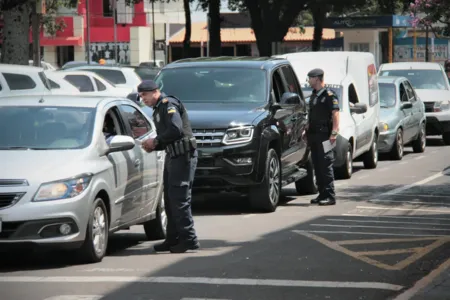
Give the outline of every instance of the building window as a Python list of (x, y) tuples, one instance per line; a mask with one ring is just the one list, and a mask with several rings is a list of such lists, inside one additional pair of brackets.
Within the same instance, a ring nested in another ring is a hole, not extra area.
[(370, 52), (370, 44), (368, 43), (350, 43), (349, 45), (350, 47), (350, 51), (361, 52)]
[(106, 17), (111, 17), (113, 16), (113, 12), (112, 3), (111, 1), (116, 1), (114, 0), (103, 0), (103, 16)]

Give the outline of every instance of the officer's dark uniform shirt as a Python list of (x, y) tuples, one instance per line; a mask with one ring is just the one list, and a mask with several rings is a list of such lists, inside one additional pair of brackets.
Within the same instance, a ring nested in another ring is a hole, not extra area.
[(193, 138), (193, 134), (187, 112), (183, 104), (179, 100), (172, 96), (168, 96), (163, 93), (162, 92), (160, 97), (153, 109), (153, 119), (156, 127), (157, 135), (156, 139), (158, 143), (155, 150), (162, 150), (166, 148), (166, 146), (185, 137)]
[(332, 116), (332, 111), (340, 109), (339, 104), (338, 98), (334, 91), (327, 88), (323, 88), (318, 91), (314, 90), (311, 95), (309, 103), (310, 110), (309, 113), (309, 129), (310, 133), (326, 133), (331, 134)]

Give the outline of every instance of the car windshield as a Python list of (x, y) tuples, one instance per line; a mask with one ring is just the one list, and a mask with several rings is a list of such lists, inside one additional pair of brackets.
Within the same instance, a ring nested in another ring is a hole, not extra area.
[[(335, 92), (338, 97), (339, 105), (341, 111), (342, 109), (342, 100), (341, 102), (342, 94), (342, 87), (343, 86), (339, 85), (326, 84), (325, 87)], [(309, 84), (306, 83), (301, 85), (302, 86), (302, 90), (305, 97), (306, 102), (309, 104), (309, 100), (313, 90), (309, 85)]]
[(416, 89), (428, 89), (443, 90), (447, 90), (447, 86), (445, 81), (447, 79), (441, 70), (422, 70), (409, 69), (405, 70), (390, 70), (382, 71), (380, 75), (383, 76), (398, 76), (405, 77), (411, 82), (412, 86)]
[(188, 68), (182, 68), (162, 70), (155, 80), (160, 87), (162, 91), (169, 95), (173, 95), (178, 97), (185, 102), (224, 102), (228, 103), (233, 102), (263, 102), (267, 101), (267, 84), (265, 71), (260, 69), (236, 68), (190, 67)]
[(379, 83), (380, 102), (380, 106), (386, 108), (395, 106), (396, 100), (396, 89), (395, 84), (389, 83)]
[(140, 67), (136, 67), (134, 70), (137, 75), (143, 80), (154, 80), (154, 79), (160, 70), (159, 68)]
[(74, 149), (79, 149), (87, 147), (91, 142), (95, 112), (95, 108), (65, 107), (41, 106), (0, 106), (0, 128), (9, 128), (0, 132), (0, 150), (24, 149), (41, 150)]

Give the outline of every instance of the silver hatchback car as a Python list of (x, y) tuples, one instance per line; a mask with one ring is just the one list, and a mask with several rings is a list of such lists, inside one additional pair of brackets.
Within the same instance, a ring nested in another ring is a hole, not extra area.
[(0, 249), (24, 244), (53, 245), (78, 249), (86, 262), (100, 262), (106, 253), (110, 233), (142, 223), (148, 238), (161, 240), (165, 237), (167, 221), (163, 198), (163, 168), (165, 156), (163, 151), (148, 153), (141, 148), (142, 141), (156, 135), (154, 124), (134, 102), (125, 99), (52, 95), (41, 97), (33, 96), (4, 98), (0, 100)]

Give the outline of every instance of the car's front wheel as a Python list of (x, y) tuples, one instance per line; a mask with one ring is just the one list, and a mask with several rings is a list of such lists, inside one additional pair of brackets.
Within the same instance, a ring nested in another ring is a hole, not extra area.
[(97, 198), (94, 202), (90, 214), (87, 228), (86, 233), (86, 237), (84, 242), (79, 252), (82, 260), (87, 263), (96, 263), (102, 261), (106, 253), (108, 242), (109, 234), (109, 230), (108, 213), (103, 199)]
[(259, 185), (255, 187), (251, 188), (249, 197), (252, 207), (258, 210), (266, 212), (271, 212), (275, 211), (280, 199), (281, 191), (281, 166), (279, 157), (274, 149), (269, 149), (267, 155), (264, 173), (264, 177), (263, 182)]

